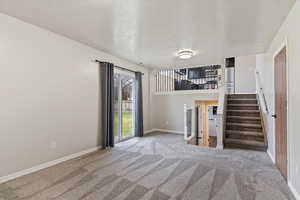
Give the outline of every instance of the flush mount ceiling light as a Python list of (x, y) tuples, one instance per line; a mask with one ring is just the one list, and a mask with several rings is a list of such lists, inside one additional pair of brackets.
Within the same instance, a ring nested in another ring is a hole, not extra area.
[(180, 50), (177, 54), (177, 56), (181, 59), (190, 59), (195, 55), (194, 51), (190, 50)]

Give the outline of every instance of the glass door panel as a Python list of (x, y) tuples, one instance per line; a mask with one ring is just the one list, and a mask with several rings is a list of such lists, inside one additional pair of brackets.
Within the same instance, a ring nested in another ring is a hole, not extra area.
[(121, 81), (122, 97), (122, 139), (125, 139), (129, 137), (133, 137), (134, 136), (133, 132), (134, 134), (134, 103), (133, 92), (134, 86), (133, 88), (134, 80), (132, 77), (128, 76), (123, 76)]
[(114, 132), (115, 140), (117, 143), (120, 139), (119, 135), (119, 131), (121, 127), (120, 126), (120, 105), (119, 107), (120, 99), (120, 94), (119, 90), (120, 84), (121, 78), (120, 80), (120, 75), (115, 73), (114, 76)]
[(114, 75), (114, 108), (115, 112), (114, 119), (114, 127), (115, 143), (119, 142), (123, 140), (134, 136), (134, 117), (135, 113), (134, 108), (134, 75), (116, 71)]

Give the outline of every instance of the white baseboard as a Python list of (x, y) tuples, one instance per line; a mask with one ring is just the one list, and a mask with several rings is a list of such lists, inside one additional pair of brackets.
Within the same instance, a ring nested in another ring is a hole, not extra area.
[(184, 132), (183, 131), (179, 131), (164, 129), (152, 129), (147, 131), (146, 132), (145, 130), (144, 135), (146, 135), (153, 132), (163, 132), (167, 133), (182, 134), (183, 136)]
[(267, 150), (267, 153), (271, 159), (273, 163), (274, 165), (275, 163), (275, 159), (272, 154), (271, 154), (269, 150)]
[(299, 193), (292, 184), (291, 182), (288, 182), (288, 185), (296, 200), (300, 200), (300, 194)]
[[(296, 199), (296, 200), (300, 200), (300, 195), (290, 181), (289, 183), (288, 181), (288, 185), (291, 191)], [(269, 150), (268, 149), (267, 153), (271, 159), (274, 164), (275, 164), (275, 159), (272, 154), (271, 154)]]
[(146, 132), (145, 130), (144, 135), (146, 135), (153, 132), (164, 132), (169, 133), (180, 134), (184, 134), (184, 132), (182, 131), (171, 130), (165, 129), (152, 129), (147, 131)]
[(180, 134), (184, 135), (184, 131), (169, 130), (167, 129), (152, 129), (158, 132), (164, 132), (169, 133)]
[(44, 163), (34, 167), (20, 171), (6, 176), (0, 177), (0, 184), (17, 178), (22, 176), (30, 174), (41, 170), (58, 164), (81, 156), (86, 154), (91, 153), (100, 149), (100, 147), (97, 147), (93, 148), (86, 150), (73, 154), (57, 159), (46, 163)]
[(156, 129), (152, 129), (150, 130), (146, 131), (145, 130), (144, 135), (147, 135), (148, 134), (156, 131)]

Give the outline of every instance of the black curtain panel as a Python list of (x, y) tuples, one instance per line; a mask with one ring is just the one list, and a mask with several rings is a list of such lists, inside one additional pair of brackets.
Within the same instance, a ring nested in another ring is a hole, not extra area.
[(111, 63), (104, 62), (100, 62), (100, 71), (101, 83), (100, 87), (101, 91), (101, 112), (102, 126), (101, 130), (102, 138), (102, 146), (104, 149), (107, 148), (114, 147), (114, 65)]
[(144, 130), (143, 127), (143, 103), (142, 84), (142, 73), (140, 72), (136, 72), (135, 75), (136, 82), (135, 85), (135, 97), (136, 101), (135, 106), (135, 136), (138, 137), (142, 137), (143, 135)]

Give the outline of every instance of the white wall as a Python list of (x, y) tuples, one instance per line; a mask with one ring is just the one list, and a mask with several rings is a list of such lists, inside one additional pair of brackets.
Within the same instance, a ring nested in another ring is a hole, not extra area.
[[(154, 75), (155, 71), (153, 71), (150, 78), (151, 82), (150, 86), (151, 88), (151, 99), (150, 103), (151, 123), (151, 127), (154, 129), (163, 129), (176, 131), (183, 132), (184, 128), (183, 120), (184, 118), (184, 104), (186, 104), (193, 107), (196, 100), (213, 100), (218, 101), (218, 94), (197, 94), (175, 95), (155, 95), (155, 83), (153, 73)], [(250, 55), (248, 56), (244, 56), (236, 57), (236, 67), (235, 71), (236, 85), (236, 93), (256, 93), (255, 71), (256, 65), (256, 55)]]
[[(259, 73), (258, 77), (261, 85), (259, 87), (262, 87), (263, 94), (265, 95), (266, 101), (266, 106), (268, 107), (269, 113), (266, 113), (264, 109), (263, 111), (264, 123), (266, 131), (268, 135), (268, 150), (269, 154), (273, 157), (271, 158), (274, 159), (275, 152), (274, 145), (275, 143), (273, 135), (274, 127), (274, 123), (273, 119), (271, 115), (275, 112), (274, 109), (274, 73), (273, 69), (272, 58), (266, 54), (260, 54), (256, 56), (256, 69)], [(260, 98), (261, 104), (262, 106), (264, 102), (262, 98)]]
[(210, 94), (189, 94), (167, 95), (155, 95), (155, 82), (154, 78), (155, 70), (150, 74), (150, 112), (151, 118), (150, 116), (151, 121), (150, 121), (152, 129), (161, 129), (175, 131), (179, 133), (183, 133), (184, 129), (184, 103), (188, 106), (194, 106), (196, 100), (218, 100), (218, 93)]
[(256, 66), (256, 56), (254, 55), (250, 55), (248, 56), (244, 56), (236, 57), (235, 64), (235, 92), (238, 93), (256, 93), (255, 73), (254, 73)]
[(288, 149), (289, 154), (288, 158), (289, 162), (289, 177), (288, 179), (292, 189), (300, 194), (300, 136), (299, 132), (300, 128), (300, 123), (299, 118), (300, 108), (299, 104), (300, 100), (300, 91), (299, 87), (300, 81), (299, 77), (300, 71), (300, 28), (299, 24), (300, 14), (300, 2), (297, 1), (285, 21), (272, 42), (269, 49), (265, 55), (261, 55), (260, 58), (264, 64), (264, 66), (261, 65), (257, 67), (260, 72), (263, 87), (266, 94), (267, 101), (271, 110), (270, 114), (267, 116), (268, 126), (269, 152), (273, 158), (275, 157), (274, 140), (274, 121), (271, 116), (274, 112), (274, 68), (273, 57), (283, 44), (285, 39), (287, 39), (288, 68), (287, 72), (288, 80)]
[(190, 107), (195, 106), (195, 100), (218, 100), (218, 94), (190, 94), (188, 95), (154, 95), (153, 99), (152, 118), (153, 128), (158, 129), (173, 130), (171, 131), (184, 132), (184, 103)]
[[(123, 60), (117, 58), (53, 33), (0, 13), (1, 30), (0, 35), (0, 110), (0, 117), (1, 121), (0, 132), (0, 177), (6, 175), (75, 153), (98, 146), (101, 142), (98, 132), (98, 101), (99, 83), (98, 65), (91, 60), (96, 59), (113, 62), (117, 65), (145, 72), (143, 81), (144, 87), (144, 114), (145, 130), (150, 129), (148, 109), (149, 99), (148, 70)], [(51, 148), (51, 142), (56, 142), (57, 148)]]

